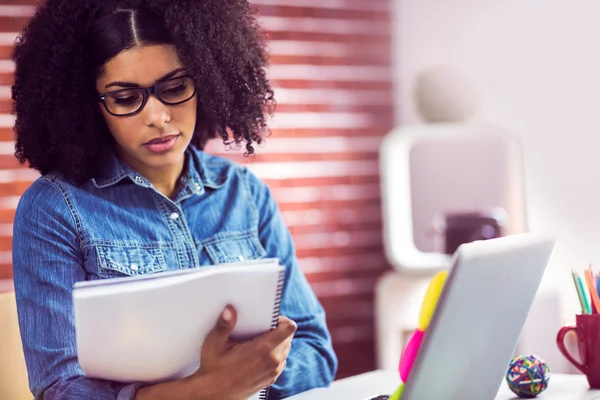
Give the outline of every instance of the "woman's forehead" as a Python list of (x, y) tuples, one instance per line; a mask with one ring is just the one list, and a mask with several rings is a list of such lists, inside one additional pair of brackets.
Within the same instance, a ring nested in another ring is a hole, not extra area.
[(139, 84), (141, 86), (150, 86), (160, 78), (182, 66), (174, 47), (170, 45), (147, 45), (126, 50), (109, 60), (105, 65), (103, 74), (98, 78), (97, 85), (102, 88), (112, 82), (126, 82)]

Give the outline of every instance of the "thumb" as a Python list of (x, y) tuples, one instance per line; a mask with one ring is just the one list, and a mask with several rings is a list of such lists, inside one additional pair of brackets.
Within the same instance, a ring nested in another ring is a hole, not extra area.
[(229, 305), (224, 309), (210, 335), (211, 336), (219, 341), (224, 343), (228, 341), (230, 335), (235, 327), (237, 316), (235, 309)]
[(236, 324), (237, 316), (235, 309), (228, 304), (222, 312), (214, 327), (208, 334), (205, 339), (201, 349), (201, 370), (204, 370), (214, 364), (215, 360), (218, 360), (221, 355), (228, 345), (230, 336)]

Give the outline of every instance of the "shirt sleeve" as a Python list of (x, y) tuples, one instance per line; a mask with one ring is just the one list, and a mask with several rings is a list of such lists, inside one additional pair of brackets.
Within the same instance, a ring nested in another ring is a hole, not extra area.
[(16, 211), (13, 235), (13, 271), (19, 323), (31, 391), (36, 399), (94, 399), (134, 399), (137, 384), (126, 384), (87, 378), (84, 374), (77, 359), (72, 299), (72, 288), (74, 283), (85, 279), (85, 270), (74, 218), (60, 190), (52, 183), (44, 179), (38, 179), (23, 196)]
[(325, 318), (325, 312), (301, 270), (295, 252), (295, 247), (290, 233), (283, 221), (277, 205), (268, 187), (247, 169), (250, 190), (257, 206), (259, 238), (267, 253), (267, 257), (277, 257), (286, 268), (284, 288), (280, 313), (296, 322), (297, 328), (285, 369), (271, 389), (269, 400), (284, 398), (313, 388), (329, 386), (337, 370), (337, 358), (333, 349)]

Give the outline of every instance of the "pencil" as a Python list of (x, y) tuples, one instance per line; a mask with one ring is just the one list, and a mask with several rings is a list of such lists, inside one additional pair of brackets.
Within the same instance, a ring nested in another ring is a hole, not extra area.
[(574, 284), (582, 310), (582, 314), (586, 314), (586, 310), (583, 298), (583, 294), (579, 285), (577, 273), (573, 270), (572, 271), (572, 276)]
[(587, 283), (590, 294), (591, 303), (595, 309), (595, 313), (600, 313), (600, 299), (598, 296), (596, 285), (592, 270), (590, 269), (585, 271), (585, 279)]
[(578, 284), (582, 293), (583, 302), (584, 302), (585, 313), (587, 314), (591, 314), (591, 310), (590, 303), (589, 303), (585, 287), (583, 283), (583, 281), (579, 275), (577, 275), (577, 278)]

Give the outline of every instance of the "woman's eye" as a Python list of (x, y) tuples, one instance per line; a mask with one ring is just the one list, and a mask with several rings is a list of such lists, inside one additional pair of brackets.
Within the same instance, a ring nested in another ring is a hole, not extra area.
[(163, 91), (166, 93), (178, 93), (186, 89), (184, 84), (182, 84), (175, 87), (169, 88), (167, 88)]
[(136, 96), (129, 96), (127, 97), (114, 97), (114, 100), (115, 104), (125, 105), (134, 103), (138, 101), (138, 97)]

